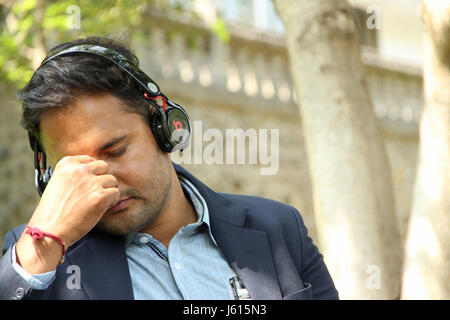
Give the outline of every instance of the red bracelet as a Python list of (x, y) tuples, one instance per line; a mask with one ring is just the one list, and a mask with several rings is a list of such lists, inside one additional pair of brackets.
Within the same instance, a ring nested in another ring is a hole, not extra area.
[(41, 239), (45, 237), (49, 237), (55, 240), (61, 245), (62, 249), (62, 257), (59, 263), (60, 264), (64, 262), (65, 254), (65, 245), (61, 239), (55, 235), (50, 233), (43, 232), (43, 231), (36, 227), (34, 227), (26, 226), (26, 230), (25, 233), (30, 235), (33, 239), (33, 240), (37, 240)]

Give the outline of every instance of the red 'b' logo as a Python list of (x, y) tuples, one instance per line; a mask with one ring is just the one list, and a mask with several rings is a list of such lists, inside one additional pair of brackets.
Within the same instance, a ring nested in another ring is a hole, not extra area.
[(175, 128), (178, 132), (182, 130), (182, 125), (180, 121), (177, 121), (173, 120), (173, 124), (175, 127)]

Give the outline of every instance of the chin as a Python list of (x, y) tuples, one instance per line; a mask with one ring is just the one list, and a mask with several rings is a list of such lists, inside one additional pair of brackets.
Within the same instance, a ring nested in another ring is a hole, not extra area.
[(149, 212), (144, 210), (140, 212), (134, 212), (127, 210), (115, 213), (111, 215), (105, 216), (99, 221), (95, 228), (103, 232), (114, 235), (120, 236), (124, 236), (138, 231), (142, 229), (153, 222), (155, 218), (160, 214), (156, 213)]

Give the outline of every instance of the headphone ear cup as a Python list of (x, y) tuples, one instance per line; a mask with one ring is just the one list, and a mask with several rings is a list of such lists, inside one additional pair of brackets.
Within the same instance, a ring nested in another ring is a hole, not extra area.
[(53, 172), (51, 167), (49, 166), (45, 171), (43, 175), (40, 179), (38, 183), (39, 184), (38, 191), (41, 196), (45, 189), (48, 184)]
[(43, 177), (43, 181), (44, 187), (48, 184), (51, 177), (53, 173), (52, 168), (49, 166), (45, 171)]
[(149, 116), (150, 127), (155, 138), (161, 150), (169, 153), (178, 150), (182, 151), (189, 143), (191, 134), (190, 120), (183, 108), (179, 106), (172, 106), (169, 110), (163, 111), (165, 110), (158, 109)]
[(169, 137), (172, 142), (173, 146), (173, 150), (179, 150), (181, 151), (189, 144), (191, 132), (190, 123), (188, 116), (182, 108), (174, 108), (169, 110), (167, 114), (167, 126), (169, 133)]

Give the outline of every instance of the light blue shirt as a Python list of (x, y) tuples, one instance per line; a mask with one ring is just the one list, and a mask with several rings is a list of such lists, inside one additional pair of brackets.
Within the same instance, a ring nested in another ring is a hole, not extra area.
[[(197, 222), (180, 228), (171, 240), (168, 248), (149, 234), (139, 233), (128, 235), (126, 239), (126, 252), (135, 300), (148, 299), (196, 299), (200, 300), (215, 299), (221, 300), (234, 299), (233, 291), (228, 280), (237, 275), (229, 265), (217, 244), (211, 232), (208, 208), (205, 201), (196, 188), (187, 180), (179, 176), (180, 183), (191, 199), (198, 217)], [(13, 267), (23, 278), (29, 282), (33, 289), (43, 290), (47, 288), (55, 278), (56, 270), (37, 275), (30, 275), (16, 263), (15, 254), (12, 254)], [(14, 247), (12, 252), (16, 252)]]

